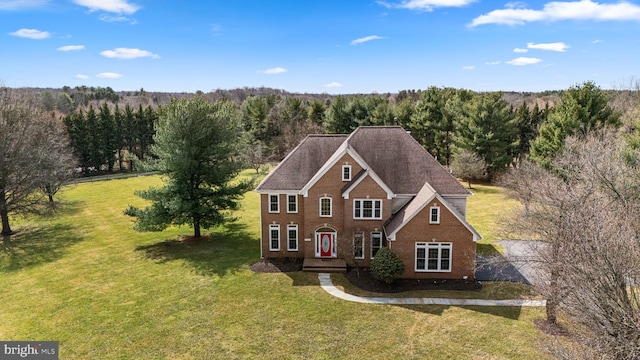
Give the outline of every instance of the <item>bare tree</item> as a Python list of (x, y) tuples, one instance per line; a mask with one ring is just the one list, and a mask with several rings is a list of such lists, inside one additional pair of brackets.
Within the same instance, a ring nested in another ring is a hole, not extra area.
[(487, 167), (485, 161), (474, 152), (467, 150), (463, 150), (457, 154), (451, 163), (451, 170), (455, 176), (467, 181), (469, 189), (471, 189), (471, 180), (476, 180), (484, 177)]
[(42, 146), (47, 148), (47, 153), (50, 154), (48, 161), (44, 161), (39, 169), (38, 177), (42, 177), (42, 182), (40, 188), (47, 197), (50, 204), (54, 202), (54, 197), (60, 189), (72, 179), (75, 161), (70, 149), (70, 141), (64, 125), (61, 119), (56, 117), (54, 113), (50, 113), (48, 117), (44, 120), (49, 130), (48, 139)]
[(39, 108), (37, 98), (31, 94), (24, 92), (19, 93), (9, 88), (0, 87), (0, 216), (2, 224), (1, 236), (12, 235), (9, 219), (9, 213), (23, 213), (37, 210), (44, 193), (40, 189), (44, 187), (46, 183), (51, 183), (51, 171), (46, 170), (53, 164), (57, 164), (60, 158), (69, 152), (56, 134), (60, 134), (59, 129), (53, 128), (46, 114)]
[(543, 241), (545, 245), (535, 248), (533, 260), (544, 270), (546, 277), (538, 286), (547, 298), (547, 322), (556, 324), (559, 309), (576, 325), (573, 334), (577, 344), (573, 349), (573, 356), (580, 358), (590, 357), (620, 359), (635, 359), (640, 357), (640, 234), (640, 169), (636, 165), (640, 159), (640, 154), (636, 151), (632, 160), (623, 141), (610, 133), (589, 135), (585, 140), (567, 139), (564, 150), (552, 163), (552, 172), (536, 167), (510, 175), (524, 178), (519, 182), (510, 181), (513, 194), (523, 202), (529, 203), (527, 210), (520, 212), (517, 221), (511, 221), (512, 228)]

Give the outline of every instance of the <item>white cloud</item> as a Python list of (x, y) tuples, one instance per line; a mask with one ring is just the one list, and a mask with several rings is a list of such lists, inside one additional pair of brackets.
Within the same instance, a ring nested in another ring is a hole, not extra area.
[(490, 62), (485, 62), (486, 65), (497, 65), (501, 64), (501, 61), (494, 61)]
[(276, 67), (274, 68), (267, 69), (265, 70), (259, 71), (257, 72), (265, 74), (269, 75), (278, 74), (287, 72), (288, 71), (284, 68), (280, 67)]
[(542, 59), (537, 58), (519, 57), (505, 63), (516, 66), (523, 66), (536, 64), (543, 61), (542, 60)]
[(325, 84), (322, 86), (329, 88), (335, 88), (342, 87), (343, 85), (343, 84), (336, 82), (332, 82), (330, 83)]
[(99, 20), (106, 22), (129, 22), (129, 21), (133, 24), (135, 24), (136, 22), (137, 21), (125, 16), (119, 15), (114, 16), (106, 14), (102, 14), (99, 16)]
[(91, 12), (98, 11), (102, 11), (120, 14), (132, 14), (141, 8), (138, 5), (132, 4), (125, 0), (73, 0), (73, 2), (81, 6), (87, 7)]
[(8, 34), (15, 36), (26, 38), (39, 40), (48, 38), (50, 37), (50, 33), (48, 32), (35, 29), (28, 29), (24, 28)]
[(547, 44), (540, 43), (542, 44), (528, 43), (526, 48), (533, 49), (561, 52), (565, 52), (567, 48), (571, 47), (562, 42), (556, 42), (554, 43), (545, 43)]
[(17, 10), (31, 8), (35, 8), (47, 5), (49, 1), (47, 0), (0, 0), (0, 10)]
[(518, 48), (514, 48), (514, 50), (513, 51), (517, 53), (524, 53), (528, 52), (528, 49)]
[(103, 72), (96, 75), (98, 78), (115, 79), (122, 77), (122, 75), (117, 73), (109, 72)]
[(384, 1), (378, 1), (378, 4), (390, 8), (397, 8), (413, 10), (420, 11), (433, 11), (434, 8), (443, 7), (463, 7), (476, 1), (474, 0), (403, 0), (399, 3), (391, 3)]
[(106, 50), (101, 52), (100, 54), (108, 58), (128, 59), (132, 59), (144, 57), (159, 58), (158, 55), (146, 50), (142, 50), (135, 48), (117, 48), (113, 50)]
[(86, 80), (84, 79), (89, 79), (89, 76), (88, 76), (84, 74), (79, 74), (75, 75), (75, 78), (77, 79)]
[(595, 44), (604, 42), (603, 40), (597, 39), (595, 40), (593, 40), (592, 43)]
[(369, 36), (361, 38), (356, 39), (351, 42), (351, 45), (355, 45), (371, 41), (375, 40), (384, 39), (384, 37), (382, 37), (375, 35), (371, 35), (373, 36)]
[(473, 65), (469, 66), (465, 66), (461, 67), (464, 69), (462, 70), (468, 70), (466, 71), (473, 70), (475, 69), (475, 66), (471, 66)]
[(578, 20), (613, 21), (636, 21), (640, 20), (640, 6), (624, 1), (612, 4), (603, 4), (595, 2), (591, 0), (581, 0), (577, 1), (557, 1), (549, 2), (544, 5), (542, 10), (536, 10), (524, 8), (512, 8), (508, 7), (504, 9), (494, 10), (476, 18), (467, 26), (472, 27), (488, 24), (517, 25), (523, 25), (528, 22), (547, 21)]
[(59, 51), (66, 51), (64, 52), (71, 51), (76, 51), (84, 49), (86, 47), (83, 45), (66, 45), (68, 46), (63, 46), (56, 49)]

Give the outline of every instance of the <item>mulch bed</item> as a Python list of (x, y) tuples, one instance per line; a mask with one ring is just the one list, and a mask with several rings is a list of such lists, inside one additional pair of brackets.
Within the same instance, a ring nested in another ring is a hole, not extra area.
[(481, 289), (481, 284), (477, 282), (466, 282), (462, 280), (419, 279), (395, 279), (392, 284), (387, 284), (374, 278), (373, 277), (370, 270), (366, 268), (360, 268), (359, 271), (351, 267), (345, 275), (349, 282), (360, 289), (372, 292), (385, 293), (394, 293), (419, 290), (461, 290), (468, 291)]
[[(387, 284), (374, 278), (368, 268), (350, 268), (345, 275), (349, 282), (360, 289), (372, 292), (385, 293), (394, 293), (419, 290), (460, 290), (469, 291), (481, 289), (481, 284), (477, 282), (466, 282), (462, 280), (419, 279), (397, 279), (391, 284)], [(250, 269), (255, 272), (268, 273), (277, 273), (298, 271), (302, 271), (302, 261), (294, 259), (285, 259), (281, 260), (273, 260), (261, 261), (250, 265)]]

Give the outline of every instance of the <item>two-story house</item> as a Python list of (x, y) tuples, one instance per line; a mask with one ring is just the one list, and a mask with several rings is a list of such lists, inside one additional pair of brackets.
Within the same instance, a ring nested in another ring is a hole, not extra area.
[(256, 190), (261, 195), (261, 256), (265, 258), (343, 259), (349, 264), (368, 267), (379, 248), (390, 247), (405, 263), (404, 278), (474, 279), (475, 259), (475, 242), (481, 237), (466, 220), (466, 200), (471, 194), (416, 141), (403, 128), (396, 126), (360, 127), (349, 135), (309, 135), (260, 183)]

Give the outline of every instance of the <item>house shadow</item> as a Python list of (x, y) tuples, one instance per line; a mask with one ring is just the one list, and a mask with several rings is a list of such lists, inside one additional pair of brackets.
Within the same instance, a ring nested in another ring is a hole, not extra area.
[(147, 258), (161, 264), (177, 260), (182, 260), (198, 274), (206, 276), (222, 276), (235, 273), (242, 267), (251, 263), (259, 257), (259, 248), (256, 244), (258, 240), (254, 238), (252, 233), (248, 232), (245, 224), (231, 222), (214, 229), (208, 233), (208, 238), (201, 241), (192, 242), (175, 239), (168, 239), (158, 243), (136, 247), (136, 251), (140, 252)]
[(517, 320), (521, 317), (522, 307), (510, 306), (464, 306), (442, 305), (393, 305), (409, 310), (437, 316), (443, 315), (445, 311), (453, 307), (461, 307), (471, 311), (493, 316), (505, 318), (512, 320)]
[(38, 265), (55, 261), (63, 257), (68, 247), (83, 240), (83, 238), (75, 233), (72, 226), (61, 224), (53, 224), (31, 229), (22, 229), (12, 235), (8, 236), (0, 237), (0, 271), (11, 272)]
[(498, 281), (520, 283), (528, 285), (532, 285), (531, 274), (524, 273), (522, 266), (517, 264), (513, 261), (511, 261), (502, 255), (495, 255), (491, 256), (477, 256), (476, 261), (476, 279), (479, 281)]

